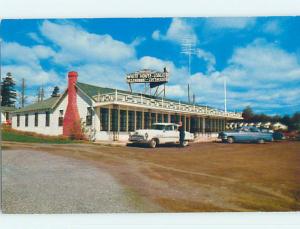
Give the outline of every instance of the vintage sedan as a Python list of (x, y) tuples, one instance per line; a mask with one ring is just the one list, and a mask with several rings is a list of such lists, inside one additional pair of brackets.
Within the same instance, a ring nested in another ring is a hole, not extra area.
[[(170, 123), (154, 123), (151, 128), (152, 129), (141, 129), (136, 131), (136, 132), (129, 136), (129, 142), (141, 144), (148, 144), (150, 148), (155, 148), (156, 146), (160, 144), (173, 143), (179, 143), (179, 133), (178, 129), (179, 125), (178, 124)], [(185, 132), (185, 137), (184, 144), (182, 145), (186, 146), (192, 141), (194, 140), (194, 136), (193, 134), (189, 132)]]
[(263, 132), (259, 129), (255, 127), (244, 127), (237, 129), (233, 131), (228, 131), (220, 132), (218, 136), (218, 138), (222, 140), (222, 142), (232, 143), (237, 142), (255, 142), (259, 143), (270, 142), (274, 140), (273, 137), (273, 133), (267, 132)]

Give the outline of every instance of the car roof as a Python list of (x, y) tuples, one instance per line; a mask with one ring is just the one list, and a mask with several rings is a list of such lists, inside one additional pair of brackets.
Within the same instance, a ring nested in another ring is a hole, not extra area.
[(174, 123), (152, 123), (155, 125), (174, 125), (178, 126), (178, 124)]

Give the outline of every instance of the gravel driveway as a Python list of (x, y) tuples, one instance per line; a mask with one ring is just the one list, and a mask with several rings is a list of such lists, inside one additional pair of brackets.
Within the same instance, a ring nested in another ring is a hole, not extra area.
[(120, 186), (114, 178), (105, 171), (87, 162), (65, 157), (52, 155), (47, 153), (33, 150), (23, 149), (25, 150), (3, 150), (3, 213), (89, 213), (96, 212), (100, 213), (121, 212), (143, 212), (151, 211), (151, 206), (131, 191)]

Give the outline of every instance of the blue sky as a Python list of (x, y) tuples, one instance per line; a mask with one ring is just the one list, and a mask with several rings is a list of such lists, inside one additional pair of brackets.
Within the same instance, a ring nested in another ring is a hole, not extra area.
[[(2, 54), (2, 78), (8, 70), (14, 75), (18, 86), (22, 78), (26, 79), (28, 103), (34, 102), (38, 86), (44, 85), (47, 97), (51, 94), (54, 86), (58, 85), (62, 92), (65, 88), (67, 72), (73, 70), (79, 71), (79, 81), (97, 85), (123, 89), (129, 88), (125, 82), (125, 74), (145, 68), (161, 70), (165, 67), (170, 71), (170, 80), (167, 87), (167, 96), (183, 101), (187, 99), (187, 84), (191, 84), (191, 90), (196, 96), (196, 103), (223, 108), (224, 104), (223, 81), (226, 76), (227, 86), (228, 109), (232, 111), (240, 111), (249, 104), (257, 112), (263, 112), (269, 114), (291, 114), (300, 110), (300, 17), (244, 17), (242, 18), (170, 18), (108, 19), (74, 19), (46, 20), (1, 20)], [(189, 75), (187, 56), (181, 52), (182, 42), (187, 37), (195, 43), (191, 66), (191, 75)]]

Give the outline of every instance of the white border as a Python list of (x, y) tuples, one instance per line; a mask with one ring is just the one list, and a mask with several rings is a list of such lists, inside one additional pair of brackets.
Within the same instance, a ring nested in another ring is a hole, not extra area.
[(107, 17), (162, 17), (187, 16), (191, 17), (208, 16), (268, 16), (272, 15), (279, 16), (289, 15), (290, 16), (299, 15), (300, 11), (300, 5), (298, 0), (0, 0), (0, 17), (3, 18), (91, 18), (96, 17), (100, 18)]
[[(4, 19), (19, 18), (91, 18), (95, 17), (99, 18), (112, 17), (143, 17), (206, 16), (289, 16), (300, 15), (300, 5), (298, 0), (182, 0), (106, 0), (24, 0), (0, 0), (0, 18)], [(289, 213), (210, 213), (170, 214), (97, 214), (75, 215), (0, 215), (0, 228), (41, 228), (45, 229), (50, 228), (72, 228), (77, 229), (112, 228), (162, 228), (167, 229), (172, 228), (199, 228), (198, 224), (205, 228), (228, 228), (232, 229), (255, 228), (271, 229), (300, 228), (300, 213), (291, 212)]]

